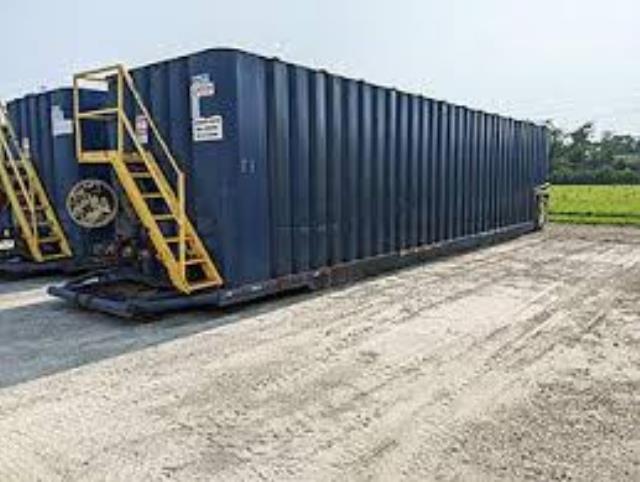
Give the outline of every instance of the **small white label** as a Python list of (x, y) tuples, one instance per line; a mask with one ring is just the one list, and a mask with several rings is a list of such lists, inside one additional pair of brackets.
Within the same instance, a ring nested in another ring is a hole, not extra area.
[(30, 145), (30, 140), (28, 137), (24, 137), (22, 140), (22, 149), (27, 156), (30, 156), (31, 152)]
[(194, 142), (205, 142), (220, 141), (224, 139), (223, 118), (220, 114), (206, 117), (202, 115), (201, 102), (203, 98), (212, 97), (216, 95), (216, 89), (215, 85), (211, 80), (209, 74), (203, 74), (192, 77), (191, 90), (192, 129)]
[(142, 115), (137, 115), (135, 121), (135, 125), (136, 137), (139, 143), (144, 145), (148, 144), (149, 140), (149, 125), (146, 117)]
[(72, 120), (65, 118), (64, 113), (61, 107), (57, 105), (53, 105), (50, 112), (51, 119), (52, 133), (54, 137), (69, 135), (73, 134), (73, 124)]

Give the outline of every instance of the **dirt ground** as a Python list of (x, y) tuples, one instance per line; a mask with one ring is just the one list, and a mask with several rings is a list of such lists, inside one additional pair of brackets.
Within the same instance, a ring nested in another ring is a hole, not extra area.
[(178, 315), (152, 325), (137, 325), (74, 310), (43, 295), (45, 281), (3, 284), (0, 290), (0, 464), (0, 481), (169, 480), (417, 480), (640, 480), (640, 230), (552, 226), (543, 233), (370, 280), (346, 288), (266, 302), (229, 313), (195, 313)]

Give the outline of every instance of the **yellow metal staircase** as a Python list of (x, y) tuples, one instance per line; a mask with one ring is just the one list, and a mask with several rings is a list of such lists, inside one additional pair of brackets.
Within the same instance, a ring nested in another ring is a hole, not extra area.
[(4, 104), (0, 102), (0, 180), (3, 192), (8, 200), (14, 218), (32, 259), (37, 262), (48, 262), (72, 257), (72, 252), (66, 236), (28, 154), (20, 145)]
[[(138, 218), (148, 233), (159, 260), (164, 266), (173, 285), (176, 289), (186, 294), (221, 286), (223, 281), (217, 268), (186, 213), (186, 182), (185, 175), (161, 135), (142, 100), (127, 69), (119, 65), (75, 75), (74, 81), (74, 114), (76, 126), (77, 156), (80, 163), (106, 163), (112, 166)], [(80, 90), (84, 83), (105, 82), (114, 82), (117, 100), (115, 106), (92, 111), (81, 111), (79, 106)], [(108, 122), (115, 125), (116, 137), (115, 150), (84, 150), (82, 136), (82, 123), (87, 120)], [(173, 172), (168, 173), (175, 178), (172, 184), (154, 156), (139, 140), (132, 122), (125, 109), (125, 99), (130, 99), (136, 110), (149, 127), (149, 136), (159, 148), (158, 152), (167, 162)]]

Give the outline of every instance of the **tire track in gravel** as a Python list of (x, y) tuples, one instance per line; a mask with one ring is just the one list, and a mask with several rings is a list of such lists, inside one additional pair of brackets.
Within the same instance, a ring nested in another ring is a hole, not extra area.
[[(583, 332), (600, 328), (593, 321), (593, 307), (606, 300), (603, 294), (621, 289), (615, 282), (617, 272), (634, 269), (630, 259), (620, 260), (620, 256), (638, 256), (640, 247), (603, 249), (597, 242), (576, 242), (554, 238), (554, 232), (365, 282), (246, 319), (239, 323), (0, 392), (0, 428), (10, 452), (0, 450), (0, 479), (21, 467), (32, 481), (50, 470), (64, 480), (121, 480), (173, 478), (179, 480), (259, 480), (363, 479), (395, 480), (401, 478), (422, 480), (453, 473), (466, 456), (470, 439), (464, 424), (506, 397), (522, 398), (527, 392), (521, 385), (556, 356), (556, 348), (543, 352), (551, 345), (575, 344)], [(595, 276), (587, 281), (582, 274), (584, 258), (593, 258)], [(558, 310), (574, 321), (569, 328), (551, 317)], [(492, 465), (476, 465), (471, 475), (491, 474)]]
[[(520, 374), (540, 360), (560, 345), (571, 347), (575, 345), (578, 338), (600, 326), (604, 320), (604, 314), (611, 310), (616, 301), (614, 295), (616, 290), (608, 288), (612, 284), (623, 285), (626, 281), (619, 281), (619, 275), (597, 279), (596, 283), (600, 282), (600, 289), (589, 289), (589, 283), (572, 290), (574, 298), (557, 305), (550, 311), (568, 309), (568, 318), (574, 320), (571, 327), (556, 326), (554, 336), (550, 335), (544, 339), (529, 340), (536, 356), (530, 357), (520, 349), (511, 349), (512, 340), (508, 339), (501, 344), (497, 352), (491, 357), (489, 366), (475, 372), (467, 383), (461, 385), (462, 390), (456, 395), (458, 399), (471, 398), (478, 402), (477, 406), (473, 407), (472, 412), (482, 412), (486, 405), (491, 406), (494, 400), (479, 400), (476, 391), (483, 390), (481, 385), (496, 382), (496, 370), (502, 370), (502, 377), (509, 379), (509, 372), (517, 372), (507, 384), (502, 380), (500, 385), (507, 393), (513, 386), (521, 384)], [(409, 461), (403, 467), (413, 467), (413, 479), (418, 481), (422, 477), (434, 478), (434, 466), (426, 451), (433, 452), (435, 443), (431, 439), (425, 452), (410, 453)], [(439, 467), (436, 473), (447, 478), (466, 477), (458, 471), (460, 458), (455, 456), (455, 463)], [(426, 419), (420, 419), (421, 406), (412, 418), (412, 424), (419, 427), (429, 427), (433, 431), (433, 426), (430, 422), (432, 414)], [(464, 443), (453, 444), (446, 448), (454, 455), (462, 452)], [(463, 416), (458, 412), (447, 428), (454, 431), (458, 418), (469, 415), (463, 412)], [(396, 459), (396, 466), (393, 472), (393, 477), (405, 472), (403, 468), (398, 469)], [(538, 317), (538, 323), (546, 324), (550, 320), (545, 317)], [(585, 311), (584, 306), (586, 299), (588, 304), (599, 307), (594, 310), (589, 306)], [(504, 395), (503, 390), (496, 390), (496, 399)], [(636, 269), (633, 275), (634, 280), (639, 278), (640, 272)], [(478, 362), (477, 357), (469, 352), (468, 356)], [(485, 474), (483, 478), (492, 479), (495, 475)], [(579, 294), (580, 288), (587, 288), (585, 293)], [(477, 344), (487, 350), (490, 345)], [(417, 466), (428, 467), (423, 470), (416, 470)], [(424, 435), (420, 434), (416, 439), (425, 439)], [(507, 353), (503, 352), (505, 348), (510, 348)], [(388, 478), (390, 474), (386, 473), (384, 478)], [(638, 263), (633, 263), (626, 266), (632, 266)]]
[[(475, 377), (481, 377), (484, 373), (482, 371), (478, 374), (474, 374)], [(574, 291), (579, 291), (580, 289), (580, 287), (576, 290)], [(574, 304), (572, 299), (572, 302), (571, 300), (570, 304)], [(465, 388), (464, 384), (463, 386), (463, 390)]]
[[(441, 302), (445, 302), (450, 301), (450, 300), (446, 298)], [(478, 277), (481, 279), (485, 278), (484, 277), (483, 275)], [(453, 298), (456, 298), (460, 296), (453, 295)], [(461, 271), (460, 274), (464, 274), (465, 273)], [(342, 317), (347, 319), (350, 317)], [(485, 263), (485, 264), (489, 264), (490, 262), (489, 263)], [(375, 302), (374, 305), (375, 307)]]
[[(394, 379), (398, 380), (398, 378), (397, 373), (393, 373), (390, 377), (390, 378), (394, 378)], [(383, 386), (385, 385), (379, 385), (379, 388)], [(360, 397), (363, 395), (359, 394)]]
[[(48, 434), (47, 436), (51, 435), (52, 434)], [(341, 318), (345, 318), (344, 316)], [(481, 277), (480, 277), (481, 279), (483, 278)], [(446, 300), (447, 299), (443, 300), (446, 301)], [(489, 261), (488, 263), (490, 263)], [(460, 274), (462, 274), (461, 272)], [(347, 318), (349, 317), (345, 317)]]

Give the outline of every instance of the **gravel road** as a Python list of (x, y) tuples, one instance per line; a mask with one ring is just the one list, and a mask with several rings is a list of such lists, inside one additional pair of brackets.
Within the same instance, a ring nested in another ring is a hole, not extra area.
[(275, 480), (596, 480), (609, 481), (640, 480), (640, 229), (552, 226), (543, 232), (479, 251), (438, 261), (336, 290), (284, 298), (225, 313), (203, 312), (176, 315), (158, 323), (141, 325), (74, 310), (45, 296), (46, 280), (1, 284), (0, 295), (0, 481)]

